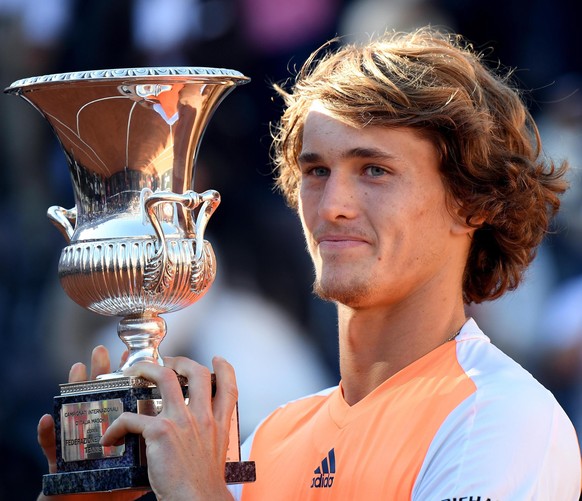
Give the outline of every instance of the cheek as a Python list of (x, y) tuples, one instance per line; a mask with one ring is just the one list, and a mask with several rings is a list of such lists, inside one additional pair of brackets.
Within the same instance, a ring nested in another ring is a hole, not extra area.
[(303, 200), (304, 199), (300, 197), (298, 200), (297, 213), (299, 217), (302, 228), (305, 234), (307, 234), (307, 224), (305, 208), (305, 204)]
[(436, 230), (447, 228), (450, 229), (452, 217), (448, 209), (445, 195), (441, 186), (438, 190), (435, 186), (434, 190), (428, 190), (422, 194), (421, 198), (414, 204), (416, 213), (414, 217), (416, 217), (419, 225), (422, 225), (426, 228)]
[(310, 190), (299, 191), (298, 204), (298, 212), (303, 228), (306, 233), (313, 228), (313, 224), (314, 220), (317, 216), (318, 204), (318, 197), (313, 194)]
[[(445, 239), (449, 229), (448, 225), (436, 200), (431, 197), (423, 197), (412, 203), (409, 198), (408, 203), (394, 204), (389, 213), (383, 219), (381, 232), (390, 236), (390, 251), (394, 257), (400, 259), (404, 266), (411, 266), (423, 260), (426, 255), (435, 245), (439, 246), (441, 241)], [(379, 213), (375, 215), (382, 217)]]
[(307, 249), (312, 256), (314, 251), (314, 244), (312, 236), (313, 227), (309, 217), (309, 211), (306, 211), (304, 202), (300, 197), (298, 204), (298, 214), (307, 246)]

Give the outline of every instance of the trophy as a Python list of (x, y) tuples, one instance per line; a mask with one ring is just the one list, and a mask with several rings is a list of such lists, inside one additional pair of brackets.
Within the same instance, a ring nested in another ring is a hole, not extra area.
[[(212, 247), (204, 237), (206, 226), (220, 202), (220, 195), (212, 189), (199, 193), (192, 190), (195, 159), (204, 130), (217, 106), (237, 86), (250, 80), (235, 70), (193, 67), (137, 68), (76, 72), (28, 78), (15, 82), (4, 91), (21, 97), (33, 105), (49, 123), (65, 153), (73, 185), (75, 208), (69, 209), (55, 206), (48, 209), (48, 215), (68, 242), (59, 259), (58, 273), (62, 287), (76, 303), (98, 314), (119, 316), (118, 333), (130, 355), (118, 371), (87, 382), (62, 384), (54, 405), (57, 445), (57, 473), (43, 476), (43, 490), (46, 495), (148, 487), (145, 447), (142, 437), (129, 434), (122, 445), (103, 447), (98, 442), (109, 425), (124, 411), (155, 415), (163, 405), (158, 387), (144, 378), (123, 376), (123, 370), (142, 360), (164, 365), (157, 349), (166, 332), (166, 323), (159, 315), (184, 308), (203, 296), (215, 279), (216, 263)], [(241, 462), (237, 406), (232, 418), (225, 476), (227, 483), (255, 481), (254, 462)], [(186, 379), (179, 377), (185, 399), (189, 397)]]

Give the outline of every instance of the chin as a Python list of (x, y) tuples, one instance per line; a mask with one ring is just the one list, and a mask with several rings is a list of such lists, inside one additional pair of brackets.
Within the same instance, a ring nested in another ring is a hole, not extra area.
[(336, 302), (347, 306), (351, 306), (355, 307), (361, 304), (368, 297), (370, 288), (368, 284), (356, 283), (358, 284), (339, 283), (337, 280), (330, 283), (326, 281), (316, 280), (313, 287), (314, 293), (320, 298), (327, 301)]

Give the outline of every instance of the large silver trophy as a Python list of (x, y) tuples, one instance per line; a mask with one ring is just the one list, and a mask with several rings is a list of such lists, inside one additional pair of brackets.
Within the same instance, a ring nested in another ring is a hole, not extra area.
[[(122, 446), (102, 447), (98, 441), (112, 421), (125, 411), (154, 415), (162, 406), (158, 388), (146, 379), (122, 376), (124, 369), (141, 360), (163, 365), (157, 347), (167, 331), (164, 320), (158, 315), (182, 309), (202, 297), (214, 281), (216, 265), (212, 247), (204, 237), (205, 229), (221, 198), (216, 191), (192, 192), (194, 164), (202, 135), (214, 110), (228, 93), (249, 79), (238, 72), (224, 69), (187, 67), (89, 71), (33, 77), (15, 82), (5, 91), (28, 100), (50, 124), (66, 155), (74, 190), (76, 208), (51, 207), (47, 213), (68, 241), (60, 257), (58, 272), (63, 289), (78, 304), (98, 314), (121, 316), (117, 332), (130, 352), (126, 363), (116, 372), (94, 381), (61, 385), (59, 396), (55, 397), (58, 472), (43, 477), (43, 489), (46, 494), (101, 491), (148, 486), (143, 439), (129, 434)], [(254, 481), (254, 462), (241, 462), (237, 410), (233, 416), (225, 477), (228, 483)], [(180, 380), (187, 399), (187, 382)]]

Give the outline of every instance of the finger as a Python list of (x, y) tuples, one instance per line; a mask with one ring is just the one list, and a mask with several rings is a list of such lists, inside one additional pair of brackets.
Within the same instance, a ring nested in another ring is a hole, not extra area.
[(56, 441), (54, 423), (53, 417), (46, 413), (41, 418), (38, 424), (37, 431), (37, 436), (38, 442), (42, 449), (44, 454), (47, 459), (49, 469), (49, 473), (56, 473), (57, 469), (56, 462)]
[(216, 377), (216, 393), (213, 402), (213, 408), (215, 419), (224, 425), (230, 427), (230, 423), (238, 397), (238, 391), (235, 372), (231, 364), (221, 357), (214, 357), (212, 361), (213, 367)]
[(98, 375), (109, 373), (110, 371), (110, 359), (108, 350), (104, 346), (100, 345), (93, 349), (91, 360), (91, 379), (96, 379)]
[(210, 404), (212, 397), (212, 392), (211, 375), (209, 369), (196, 362), (184, 357), (170, 357), (164, 359), (165, 365), (188, 379), (188, 394), (189, 400), (188, 407), (192, 410), (200, 412), (206, 412), (211, 409)]
[(124, 375), (131, 376), (139, 376), (155, 383), (160, 391), (163, 402), (163, 411), (168, 410), (177, 405), (184, 407), (184, 398), (182, 390), (175, 372), (171, 367), (165, 367), (157, 364), (146, 362), (140, 362), (133, 365), (124, 372)]
[(87, 371), (86, 366), (82, 363), (78, 362), (73, 365), (70, 370), (68, 380), (69, 383), (73, 383), (85, 381), (87, 380)]
[(154, 419), (150, 416), (128, 412), (124, 412), (109, 426), (101, 438), (99, 443), (103, 446), (113, 446), (121, 444), (124, 437), (129, 433), (138, 434), (142, 434), (149, 420)]
[(125, 364), (129, 357), (129, 351), (127, 350), (125, 350), (121, 356), (119, 367), (121, 367)]

